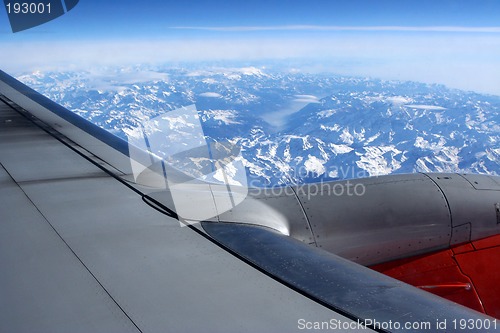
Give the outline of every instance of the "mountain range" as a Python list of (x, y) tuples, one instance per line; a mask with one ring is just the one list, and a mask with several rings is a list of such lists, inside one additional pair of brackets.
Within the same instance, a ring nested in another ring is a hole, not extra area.
[(271, 186), (382, 175), (396, 173), (431, 172), (466, 172), (500, 175), (500, 97), (450, 89), (445, 86), (323, 74), (311, 74), (298, 71), (256, 67), (203, 67), (149, 68), (137, 66), (128, 68), (109, 68), (90, 71), (38, 72), (19, 75), (18, 79), (74, 112), (125, 139), (127, 130), (133, 129), (143, 122), (180, 107), (194, 104), (199, 113), (206, 141), (228, 141), (240, 147), (251, 186)]

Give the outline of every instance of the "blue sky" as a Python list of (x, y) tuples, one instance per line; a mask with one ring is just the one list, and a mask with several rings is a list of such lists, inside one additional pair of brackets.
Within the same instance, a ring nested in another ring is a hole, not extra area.
[[(166, 37), (174, 32), (171, 27), (186, 26), (197, 27), (268, 26), (303, 25), (330, 26), (411, 26), (416, 27), (439, 26), (482, 27), (499, 26), (500, 2), (496, 0), (477, 0), (473, 1), (453, 0), (401, 0), (397, 1), (379, 0), (311, 0), (305, 1), (283, 0), (262, 0), (242, 1), (238, 0), (188, 1), (165, 1), (159, 0), (137, 1), (126, 0), (114, 1), (81, 0), (75, 10), (56, 20), (40, 27), (22, 33), (19, 39), (39, 38), (35, 34), (44, 34), (44, 38), (64, 39), (87, 38), (110, 39), (133, 37)], [(5, 34), (9, 29), (4, 10), (0, 14), (0, 33)]]
[(228, 61), (240, 60), (251, 61), (293, 59), (302, 59), (307, 66), (303, 69), (394, 79), (441, 83), (458, 88), (500, 94), (500, 1), (435, 1), (422, 0), (410, 1), (364, 0), (337, 1), (333, 0), (314, 1), (273, 0), (233, 1), (132, 1), (128, 0), (112, 1), (82, 0), (71, 12), (47, 24), (16, 34), (11, 33), (5, 10), (0, 10), (0, 62), (4, 70), (16, 73), (38, 69), (86, 68), (111, 64), (124, 65), (129, 64), (208, 60)]

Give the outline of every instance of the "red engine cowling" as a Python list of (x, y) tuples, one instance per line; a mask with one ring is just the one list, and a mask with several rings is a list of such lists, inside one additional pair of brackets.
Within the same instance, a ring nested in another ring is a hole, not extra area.
[(397, 260), (373, 266), (371, 268), (392, 277), (470, 308), (500, 319), (500, 267), (500, 234), (482, 239), (428, 254)]

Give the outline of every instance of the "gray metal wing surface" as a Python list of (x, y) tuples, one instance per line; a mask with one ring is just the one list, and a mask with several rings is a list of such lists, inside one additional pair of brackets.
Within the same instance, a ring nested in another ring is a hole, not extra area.
[[(299, 331), (298, 322), (301, 318), (310, 321), (349, 320), (250, 266), (191, 229), (179, 227), (178, 221), (159, 212), (146, 204), (135, 190), (109, 174), (124, 174), (60, 133), (69, 133), (74, 125), (63, 119), (51, 118), (57, 125), (48, 126), (31, 115), (41, 106), (25, 95), (22, 86), (11, 87), (12, 79), (1, 72), (0, 136), (0, 332), (286, 332)], [(88, 135), (91, 147), (106, 155), (108, 147)], [(123, 154), (110, 148), (110, 156), (120, 159)], [(86, 132), (77, 132), (76, 140), (85, 140)], [(23, 107), (11, 101), (17, 99), (20, 104), (25, 103)]]
[(409, 327), (390, 327), (373, 325), (373, 320), (421, 323), (431, 322), (431, 330), (437, 330), (436, 321), (461, 317), (481, 320), (487, 317), (438, 298), (348, 261), (262, 227), (214, 221), (180, 228), (175, 213), (147, 194), (147, 189), (129, 182), (128, 157), (124, 142), (37, 93), (3, 72), (0, 72), (0, 275), (0, 332), (288, 332), (309, 330), (400, 331)]

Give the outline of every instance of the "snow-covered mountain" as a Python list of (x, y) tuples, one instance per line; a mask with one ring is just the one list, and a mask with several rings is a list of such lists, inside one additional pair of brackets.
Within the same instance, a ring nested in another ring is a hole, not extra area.
[(341, 179), (397, 173), (438, 171), (500, 174), (500, 97), (449, 89), (439, 85), (429, 85), (412, 82), (400, 82), (283, 71), (251, 67), (151, 69), (137, 68), (109, 69), (93, 72), (39, 72), (21, 75), (19, 79), (62, 105), (119, 136), (126, 138), (124, 133), (142, 122), (179, 107), (195, 104), (200, 113), (205, 135), (210, 141), (229, 141), (241, 146), (251, 185), (262, 186), (309, 182), (325, 179)]

